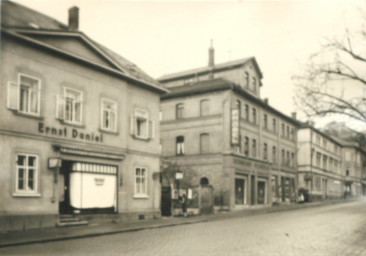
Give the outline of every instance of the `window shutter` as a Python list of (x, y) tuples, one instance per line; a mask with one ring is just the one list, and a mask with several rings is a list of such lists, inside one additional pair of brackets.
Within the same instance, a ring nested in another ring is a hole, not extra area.
[(56, 118), (59, 119), (63, 120), (64, 119), (65, 111), (65, 98), (60, 95), (57, 95), (56, 104)]
[(154, 121), (150, 120), (149, 121), (149, 137), (150, 139), (154, 139), (155, 132)]
[(19, 110), (19, 84), (13, 82), (9, 82), (8, 85), (8, 92), (7, 107), (11, 109), (18, 110)]
[(135, 135), (135, 128), (136, 118), (133, 116), (131, 116), (130, 119), (130, 133), (131, 135)]

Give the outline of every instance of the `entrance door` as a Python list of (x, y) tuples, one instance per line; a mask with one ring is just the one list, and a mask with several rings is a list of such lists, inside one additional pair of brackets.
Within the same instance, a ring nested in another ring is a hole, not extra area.
[[(68, 214), (72, 213), (72, 210), (70, 206), (70, 193), (69, 189), (70, 181), (70, 173), (72, 165), (72, 162), (68, 161), (62, 161), (62, 166), (60, 170), (60, 187), (61, 185), (60, 191), (59, 212), (61, 214)], [(62, 177), (64, 178), (62, 180), (61, 176)]]
[(266, 194), (266, 188), (265, 190), (266, 182), (264, 181), (258, 181), (257, 189), (258, 195), (258, 204), (265, 204)]
[(244, 179), (235, 179), (235, 204), (244, 204), (245, 200), (244, 201), (245, 189), (245, 183)]

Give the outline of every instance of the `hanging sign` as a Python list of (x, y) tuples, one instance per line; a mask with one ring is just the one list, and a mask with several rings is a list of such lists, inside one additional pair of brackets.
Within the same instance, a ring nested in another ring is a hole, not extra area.
[(231, 112), (231, 144), (234, 145), (239, 145), (240, 133), (239, 134), (240, 130), (239, 114), (239, 110), (237, 109), (232, 109)]

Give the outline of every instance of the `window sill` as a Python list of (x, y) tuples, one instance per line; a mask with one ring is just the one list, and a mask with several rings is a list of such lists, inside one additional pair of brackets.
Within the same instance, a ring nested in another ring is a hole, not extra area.
[(147, 199), (150, 197), (148, 195), (144, 194), (137, 194), (136, 196), (135, 194), (133, 198), (136, 199)]
[(42, 196), (41, 195), (40, 193), (25, 193), (18, 192), (11, 194), (15, 197), (25, 197), (27, 198), (34, 197), (38, 198)]
[(151, 139), (148, 137), (142, 137), (135, 135), (133, 135), (134, 138), (140, 140), (148, 141)]
[(80, 128), (85, 128), (85, 125), (84, 125), (80, 123), (75, 123), (63, 120), (64, 119), (57, 119), (59, 120), (61, 124), (70, 126)]
[(99, 128), (98, 130), (103, 133), (114, 135), (119, 135), (119, 132), (111, 130), (103, 129), (104, 128)]
[(37, 120), (44, 120), (44, 117), (43, 117), (39, 115), (33, 114), (22, 112), (18, 110), (9, 109), (15, 114), (15, 115), (29, 118)]

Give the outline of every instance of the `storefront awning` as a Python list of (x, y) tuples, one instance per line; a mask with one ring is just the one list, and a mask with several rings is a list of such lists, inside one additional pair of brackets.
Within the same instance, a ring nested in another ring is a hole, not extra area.
[(125, 155), (121, 154), (108, 152), (97, 151), (93, 151), (75, 148), (66, 147), (58, 145), (53, 145), (54, 149), (62, 154), (75, 155), (87, 157), (100, 158), (114, 160), (123, 160)]

